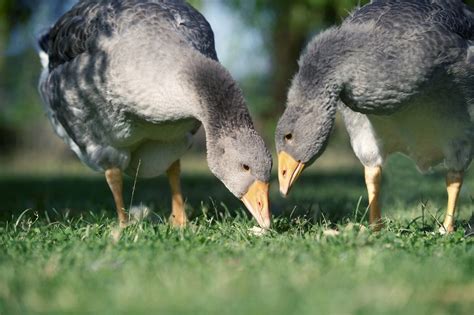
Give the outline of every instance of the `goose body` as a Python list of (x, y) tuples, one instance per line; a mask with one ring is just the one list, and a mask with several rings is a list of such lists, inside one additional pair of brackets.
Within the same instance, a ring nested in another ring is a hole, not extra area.
[(300, 69), (294, 80), (288, 96), (288, 106), (279, 123), (276, 134), (277, 147), (280, 153), (280, 180), (282, 192), (286, 193), (305, 165), (311, 164), (324, 150), (333, 127), (336, 110), (341, 112), (350, 137), (353, 150), (366, 169), (366, 180), (371, 208), (371, 222), (375, 224), (380, 221), (380, 210), (378, 198), (382, 166), (387, 156), (396, 152), (404, 153), (414, 160), (420, 170), (426, 171), (443, 161), (448, 171), (447, 181), (449, 195), (448, 214), (442, 229), (451, 231), (453, 227), (452, 217), (464, 171), (468, 168), (473, 155), (474, 107), (473, 99), (474, 73), (474, 14), (461, 0), (374, 0), (370, 4), (358, 9), (346, 19), (340, 27), (330, 29), (315, 37), (300, 60)]
[[(206, 132), (209, 167), (237, 197), (244, 198), (253, 182), (268, 183), (271, 163), (268, 151), (255, 131), (241, 92), (234, 80), (217, 60), (212, 29), (203, 16), (183, 0), (104, 0), (96, 1), (82, 0), (63, 16), (40, 41), (42, 51), (44, 69), (40, 79), (39, 88), (49, 117), (55, 131), (71, 148), (85, 164), (98, 171), (133, 174), (137, 172), (140, 177), (153, 177), (167, 171), (171, 183), (179, 170), (176, 164), (192, 143), (192, 137), (203, 123)], [(228, 157), (228, 161), (220, 154), (221, 150), (241, 149), (242, 143), (225, 144), (228, 137), (236, 137), (246, 141), (247, 155)], [(257, 212), (263, 211), (268, 225), (268, 210), (260, 206)], [(264, 199), (260, 196), (257, 204), (269, 204)], [(241, 165), (249, 166), (250, 171), (242, 171)], [(226, 161), (228, 166), (227, 173), (223, 167)]]
[(352, 110), (345, 106), (340, 106), (341, 111), (351, 142), (352, 147), (356, 155), (364, 166), (371, 167), (382, 165), (390, 154), (397, 153), (403, 153), (414, 161), (421, 172), (426, 172), (442, 162), (448, 170), (462, 171), (468, 168), (472, 159), (472, 134), (474, 123), (470, 117), (467, 108), (461, 104), (452, 104), (452, 107), (445, 107), (446, 102), (451, 102), (445, 98), (443, 102), (444, 94), (439, 99), (425, 100), (416, 100), (408, 103), (407, 107), (390, 115), (363, 114)]
[[(129, 173), (134, 173), (135, 161), (142, 160), (142, 175), (151, 177), (161, 174), (186, 151), (190, 144), (191, 136), (200, 127), (200, 122), (196, 119), (198, 102), (196, 97), (179, 77), (186, 65), (186, 58), (209, 58), (217, 60), (214, 48), (212, 30), (203, 17), (181, 1), (82, 1), (59, 21), (47, 36), (52, 49), (48, 51), (50, 60), (41, 77), (40, 88), (52, 123), (57, 133), (69, 144), (84, 163), (96, 170), (103, 171), (110, 166), (117, 166)], [(194, 43), (186, 37), (189, 28), (185, 22), (199, 25), (199, 31), (205, 35), (202, 40), (207, 42), (201, 52), (187, 52)], [(93, 36), (81, 46), (74, 42), (82, 36)], [(141, 15), (148, 16), (148, 21), (135, 24)], [(159, 36), (160, 32), (170, 33), (174, 36)], [(72, 29), (77, 23), (83, 23), (82, 28)], [(163, 161), (161, 167), (157, 168), (156, 161)], [(96, 19), (103, 20), (98, 24), (93, 24)], [(148, 172), (151, 167), (154, 171)]]

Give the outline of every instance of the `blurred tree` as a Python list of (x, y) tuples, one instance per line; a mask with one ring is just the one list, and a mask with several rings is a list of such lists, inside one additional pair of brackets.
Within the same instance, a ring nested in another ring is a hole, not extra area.
[(16, 138), (16, 134), (12, 127), (6, 124), (7, 95), (5, 90), (6, 80), (5, 65), (6, 67), (6, 58), (4, 55), (7, 47), (7, 43), (10, 37), (11, 31), (16, 23), (23, 23), (28, 20), (31, 14), (30, 9), (22, 4), (18, 5), (18, 3), (23, 1), (9, 0), (0, 0), (0, 75), (0, 150), (4, 152), (5, 151), (12, 146)]
[[(0, 63), (0, 73), (2, 73), (2, 67), (5, 62), (4, 53), (6, 50), (8, 40), (10, 36), (12, 30), (15, 24), (27, 21), (30, 16), (31, 12), (26, 6), (17, 3), (23, 1), (9, 0), (0, 0)], [(2, 94), (2, 90), (0, 86), (0, 99), (4, 99)], [(1, 110), (1, 104), (0, 107)]]
[(0, 150), (3, 154), (21, 139), (20, 133), (26, 128), (30, 128), (31, 124), (43, 111), (39, 103), (38, 94), (36, 90), (37, 79), (39, 75), (40, 68), (38, 59), (35, 50), (37, 31), (37, 26), (47, 27), (51, 21), (64, 11), (72, 2), (71, 0), (50, 0), (46, 1), (30, 0), (0, 0)]
[(31, 14), (31, 5), (26, 5), (25, 1), (19, 0), (0, 0), (0, 51), (4, 51), (6, 41), (14, 25), (18, 23), (22, 23), (27, 22)]
[(190, 4), (194, 7), (198, 9), (200, 9), (202, 5), (202, 1), (200, 0), (189, 0), (188, 3)]

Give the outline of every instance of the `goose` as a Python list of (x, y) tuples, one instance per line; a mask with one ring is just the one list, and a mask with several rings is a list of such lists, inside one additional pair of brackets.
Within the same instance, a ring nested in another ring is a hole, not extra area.
[(278, 155), (278, 171), (281, 193), (285, 196), (305, 168), (310, 165), (324, 152), (334, 126), (336, 111), (340, 112), (349, 135), (352, 149), (364, 167), (370, 212), (370, 224), (376, 231), (382, 227), (381, 207), (379, 199), (383, 164), (390, 154), (399, 152), (408, 156), (415, 162), (420, 171), (424, 172), (443, 162), (447, 170), (446, 181), (448, 200), (446, 216), (440, 228), (441, 234), (454, 231), (454, 215), (465, 171), (471, 162), (473, 152), (474, 102), (474, 12), (460, 0), (375, 0), (353, 12), (340, 26), (331, 28), (317, 35), (309, 44), (299, 60), (299, 70), (292, 82), (288, 95), (287, 106), (277, 125), (275, 138)]
[(82, 0), (60, 18), (52, 28), (39, 39), (43, 69), (39, 82), (39, 89), (47, 114), (56, 134), (74, 151), (81, 161), (94, 170), (104, 173), (113, 196), (120, 225), (124, 227), (128, 222), (123, 199), (123, 173), (148, 179), (166, 172), (171, 189), (172, 199), (170, 223), (175, 226), (186, 226), (187, 220), (180, 184), (180, 158), (192, 144), (193, 136), (202, 124), (206, 135), (207, 159), (210, 170), (237, 198), (241, 199), (262, 228), (269, 229), (271, 217), (268, 196), (269, 181), (272, 164), (270, 153), (255, 129), (241, 90), (230, 74), (218, 61), (215, 49), (213, 32), (207, 20), (196, 10), (183, 0)]

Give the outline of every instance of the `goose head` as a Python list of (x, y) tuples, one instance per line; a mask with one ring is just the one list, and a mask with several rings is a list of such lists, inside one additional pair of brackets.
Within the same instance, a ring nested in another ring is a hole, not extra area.
[[(330, 134), (334, 124), (335, 114), (335, 108), (332, 106), (315, 106), (303, 105), (307, 102), (303, 100), (294, 100), (290, 97), (290, 101), (283, 115), (278, 122), (275, 137), (276, 147), (278, 154), (278, 175), (280, 186), (280, 191), (283, 196), (287, 196), (290, 189), (306, 167), (312, 164), (324, 151), (328, 142)], [(324, 104), (324, 100), (319, 101)]]
[(241, 200), (262, 228), (269, 228), (271, 223), (271, 216), (268, 192), (272, 161), (271, 156), (262, 139), (252, 128), (241, 128), (232, 130), (231, 134), (223, 135), (208, 145), (208, 164), (211, 171), (217, 178), (221, 180), (231, 193)]
[(311, 42), (299, 62), (299, 70), (292, 82), (288, 95), (287, 106), (277, 125), (275, 136), (275, 140), (278, 157), (278, 173), (281, 195), (286, 196), (292, 186), (305, 168), (312, 164), (324, 151), (328, 143), (330, 135), (334, 125), (336, 111), (345, 76), (339, 61), (344, 45), (344, 41), (333, 37), (334, 29), (319, 36)]

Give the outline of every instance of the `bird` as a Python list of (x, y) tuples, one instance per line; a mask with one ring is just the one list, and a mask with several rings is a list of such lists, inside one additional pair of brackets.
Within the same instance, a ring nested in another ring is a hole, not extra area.
[(43, 67), (39, 82), (39, 91), (47, 114), (55, 132), (76, 154), (83, 163), (95, 170), (104, 173), (114, 199), (119, 223), (122, 228), (129, 224), (123, 200), (123, 175), (127, 174), (141, 178), (151, 178), (167, 173), (172, 195), (170, 223), (174, 226), (183, 227), (188, 223), (180, 183), (180, 159), (193, 142), (193, 136), (202, 124), (206, 137), (207, 159), (210, 170), (237, 198), (241, 199), (262, 228), (270, 228), (271, 216), (268, 193), (272, 161), (269, 151), (255, 128), (240, 87), (223, 65), (219, 63), (215, 49), (213, 30), (203, 15), (183, 0), (81, 0), (66, 13), (39, 39), (40, 56)]
[(278, 154), (278, 174), (281, 193), (285, 196), (305, 168), (315, 162), (324, 152), (335, 124), (336, 112), (340, 112), (349, 135), (352, 149), (364, 168), (370, 212), (369, 222), (375, 231), (382, 228), (380, 197), (382, 173), (384, 162), (392, 153), (402, 153), (413, 160), (421, 172), (426, 172), (443, 162), (446, 169), (446, 184), (448, 197), (447, 212), (439, 231), (444, 234), (453, 232), (455, 227), (454, 216), (465, 172), (471, 162), (473, 153), (474, 103), (474, 12), (460, 0), (374, 0), (364, 6), (357, 8), (338, 26), (332, 27), (318, 34), (310, 41), (298, 62), (299, 68), (291, 83), (284, 112), (278, 122), (275, 134), (276, 147)]

